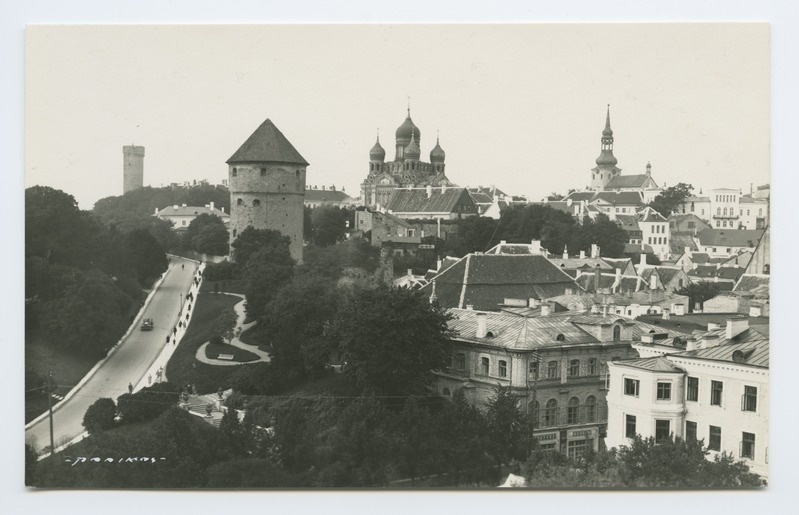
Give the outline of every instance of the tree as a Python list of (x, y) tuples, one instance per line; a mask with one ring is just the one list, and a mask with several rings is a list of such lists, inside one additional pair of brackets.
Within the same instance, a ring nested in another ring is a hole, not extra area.
[(314, 245), (322, 247), (330, 246), (344, 239), (346, 226), (346, 222), (348, 219), (347, 211), (336, 206), (327, 205), (323, 205), (312, 209), (310, 213), (311, 225), (311, 229), (310, 238)]
[(268, 229), (256, 229), (251, 226), (249, 226), (239, 234), (239, 236), (231, 243), (233, 256), (236, 263), (243, 267), (247, 264), (252, 254), (266, 247), (271, 248), (278, 247), (284, 244), (287, 249), (290, 244), (290, 238), (281, 234), (279, 231)]
[(108, 398), (100, 398), (91, 405), (87, 410), (83, 419), (83, 425), (89, 434), (93, 434), (110, 429), (115, 425), (116, 405), (112, 399)]
[(442, 443), (442, 462), (447, 465), (448, 472), (454, 476), (455, 483), (468, 482), (475, 477), (471, 470), (487, 467), (491, 464), (491, 459), (485, 451), (490, 444), (488, 440), (488, 426), (485, 414), (473, 405), (467, 401), (462, 389), (457, 389), (453, 394), (451, 402), (446, 403), (436, 421), (439, 439)]
[(226, 255), (228, 252), (228, 241), (229, 235), (222, 219), (218, 216), (208, 213), (202, 213), (194, 218), (190, 223), (183, 235), (184, 245), (199, 253), (218, 255)]
[(564, 200), (565, 196), (556, 192), (552, 192), (546, 197), (547, 201), (559, 201)]
[(686, 197), (690, 196), (693, 188), (690, 184), (682, 183), (678, 183), (677, 185), (666, 188), (657, 196), (653, 200), (649, 205), (663, 216), (667, 218), (682, 205)]
[(230, 343), (235, 335), (235, 329), (237, 321), (237, 316), (234, 312), (227, 310), (219, 314), (214, 323), (214, 327), (213, 334), (220, 337), (225, 343)]
[(524, 459), (527, 453), (531, 435), (531, 426), (522, 414), (518, 406), (519, 399), (513, 395), (508, 387), (498, 386), (495, 395), (489, 401), (486, 416), (488, 428), (488, 439), (490, 452), (494, 458), (498, 468), (512, 459)]
[(131, 394), (124, 394), (118, 397), (118, 409), (122, 423), (126, 424), (150, 420), (156, 418), (169, 408), (176, 405), (178, 401), (178, 396), (177, 387), (167, 382), (162, 383), (157, 383), (150, 387), (146, 387), (138, 392)]
[(686, 295), (689, 299), (689, 311), (693, 312), (697, 304), (699, 305), (699, 310), (703, 309), (703, 305), (705, 301), (714, 298), (720, 291), (718, 284), (711, 282), (702, 281), (698, 282), (692, 282), (674, 292), (679, 295)]
[(127, 234), (126, 241), (126, 253), (128, 261), (132, 269), (136, 271), (137, 277), (141, 285), (148, 286), (156, 278), (168, 269), (168, 260), (163, 248), (159, 244), (157, 240), (145, 229), (136, 229)]
[(346, 363), (343, 369), (344, 376), (354, 385), (366, 392), (374, 392), (387, 395), (404, 395), (425, 391), (431, 378), (431, 370), (443, 367), (450, 358), (451, 350), (450, 333), (447, 327), (448, 314), (437, 305), (430, 305), (427, 299), (418, 292), (400, 288), (377, 287), (373, 289), (356, 290), (346, 296), (326, 334), (331, 346), (337, 345), (342, 352)]
[(289, 238), (275, 231), (268, 231), (270, 239), (261, 245), (258, 250), (248, 256), (242, 276), (245, 283), (244, 292), (247, 300), (246, 309), (249, 316), (258, 320), (262, 319), (265, 307), (272, 299), (280, 288), (290, 281), (293, 274), (295, 263), (290, 254), (289, 247)]
[(588, 251), (592, 244), (597, 244), (601, 249), (602, 255), (606, 257), (617, 258), (622, 256), (626, 244), (629, 239), (627, 232), (614, 222), (609, 219), (605, 214), (600, 213), (595, 220), (585, 217), (581, 226), (576, 227), (572, 237), (568, 245), (569, 250), (573, 252), (583, 250)]

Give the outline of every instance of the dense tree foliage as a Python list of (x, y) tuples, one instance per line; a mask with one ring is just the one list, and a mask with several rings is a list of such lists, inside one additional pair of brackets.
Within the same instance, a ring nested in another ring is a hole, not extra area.
[[(281, 288), (291, 280), (294, 271), (295, 263), (290, 254), (289, 247), (290, 238), (275, 231), (267, 230), (256, 251), (248, 253), (242, 276), (245, 283), (244, 292), (247, 300), (246, 309), (249, 316), (257, 320), (262, 318), (265, 307)], [(240, 255), (238, 250), (246, 247), (237, 247), (237, 260)]]
[(100, 398), (89, 407), (84, 415), (82, 424), (90, 434), (95, 434), (110, 429), (115, 426), (116, 405), (112, 398)]
[(678, 183), (677, 185), (666, 188), (658, 195), (653, 200), (649, 205), (663, 216), (667, 218), (673, 213), (677, 211), (679, 207), (684, 201), (686, 197), (690, 196), (693, 189), (692, 185), (684, 183)]
[(401, 395), (425, 391), (431, 376), (430, 370), (442, 368), (450, 360), (451, 346), (450, 335), (447, 326), (448, 316), (444, 310), (436, 305), (430, 305), (427, 299), (418, 292), (400, 288), (379, 287), (366, 290), (356, 290), (344, 298), (332, 321), (326, 336), (341, 352), (345, 361), (344, 374), (352, 382), (364, 391), (390, 395)]
[(202, 254), (207, 254), (223, 256), (228, 254), (229, 248), (229, 234), (222, 219), (218, 216), (206, 213), (202, 213), (193, 219), (182, 236), (185, 247)]
[(319, 247), (326, 247), (341, 241), (345, 238), (345, 232), (347, 228), (347, 221), (351, 226), (353, 217), (351, 210), (340, 208), (337, 206), (323, 205), (310, 210), (310, 231), (309, 238), (312, 243)]
[(719, 294), (720, 288), (718, 284), (716, 283), (705, 281), (700, 281), (696, 282), (692, 282), (674, 292), (679, 295), (686, 295), (689, 299), (689, 311), (693, 312), (698, 304), (700, 310), (702, 309), (705, 301), (713, 298)]
[(176, 405), (179, 397), (177, 387), (165, 381), (164, 383), (157, 383), (152, 386), (143, 388), (139, 391), (132, 394), (122, 394), (117, 401), (117, 407), (122, 423), (127, 424), (155, 419), (170, 407)]

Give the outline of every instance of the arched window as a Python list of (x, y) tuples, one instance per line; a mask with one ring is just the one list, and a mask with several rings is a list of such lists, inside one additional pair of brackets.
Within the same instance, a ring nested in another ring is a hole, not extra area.
[(232, 177), (236, 177), (237, 175), (237, 168), (235, 167), (233, 167), (231, 173)]
[(579, 423), (579, 400), (576, 396), (569, 399), (567, 407), (567, 424), (575, 424)]
[(444, 388), (442, 392), (444, 396), (451, 397), (451, 393), (449, 389), (448, 388)]
[(252, 203), (253, 207), (259, 207), (261, 203), (262, 202), (258, 199), (254, 199)]
[(619, 325), (615, 325), (613, 329), (613, 341), (620, 341), (621, 339), (621, 328)]
[(244, 200), (240, 198), (238, 198), (237, 201), (237, 205), (241, 206), (242, 205), (244, 204)]
[(561, 342), (565, 341), (565, 336), (562, 334), (558, 334), (556, 337), (556, 341), (560, 341)]
[(546, 409), (545, 409), (543, 425), (545, 427), (549, 427), (557, 424), (557, 399), (550, 399), (546, 404)]
[(584, 410), (584, 418), (585, 422), (595, 422), (596, 418), (596, 398), (592, 395), (586, 398)]

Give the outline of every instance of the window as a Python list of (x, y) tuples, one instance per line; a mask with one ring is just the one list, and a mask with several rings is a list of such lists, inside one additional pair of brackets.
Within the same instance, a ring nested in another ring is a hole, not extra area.
[(625, 436), (628, 438), (634, 438), (636, 434), (636, 417), (632, 415), (626, 415), (625, 420)]
[(498, 363), (498, 368), (499, 376), (502, 377), (506, 377), (507, 375), (507, 361), (503, 360), (499, 360)]
[(580, 374), (580, 360), (576, 359), (570, 361), (569, 370), (569, 376), (579, 376)]
[(187, 223), (186, 220), (182, 220), (182, 226), (186, 226)]
[(234, 168), (233, 166), (231, 174), (233, 178), (237, 176), (237, 168), (235, 167)]
[(721, 215), (721, 208), (719, 207), (717, 207), (717, 215)]
[(544, 415), (544, 426), (547, 427), (551, 426), (556, 425), (557, 421), (557, 400), (551, 399), (546, 403), (546, 407)]
[(722, 406), (723, 382), (717, 381), (711, 381), (711, 399), (710, 404), (714, 406)]
[(621, 337), (621, 328), (619, 325), (615, 325), (613, 329), (613, 341), (620, 341)]
[(655, 425), (655, 438), (656, 442), (662, 442), (668, 440), (670, 436), (670, 420), (663, 420), (657, 419)]
[(576, 396), (569, 399), (567, 407), (567, 424), (577, 424), (579, 421), (579, 400)]
[(657, 400), (671, 400), (671, 383), (667, 382), (657, 382)]
[(547, 365), (547, 378), (552, 379), (557, 378), (559, 374), (558, 373), (558, 361), (549, 361)]
[(266, 176), (266, 168), (262, 168), (264, 167), (260, 168), (260, 174), (262, 177)]
[(742, 440), (740, 446), (740, 451), (739, 453), (741, 458), (745, 458), (754, 459), (755, 449), (755, 435), (752, 433), (742, 432)]
[(587, 371), (588, 375), (596, 375), (597, 373), (597, 362), (596, 358), (590, 358), (588, 361), (588, 369)]
[(235, 229), (233, 229), (233, 237), (236, 237), (237, 233), (237, 230)]
[(588, 447), (588, 440), (579, 440), (577, 441), (569, 441), (567, 445), (567, 453), (568, 457), (574, 459), (579, 458), (585, 455), (587, 451)]
[(244, 200), (240, 198), (238, 199), (237, 200), (237, 205), (241, 206), (242, 205), (244, 204)]
[(750, 209), (747, 209), (746, 214), (748, 216), (750, 216)]
[(721, 428), (716, 426), (711, 425), (709, 428), (709, 435), (708, 448), (709, 450), (720, 451), (721, 447)]
[(625, 378), (624, 381), (624, 394), (637, 397), (639, 396), (639, 387), (640, 381), (635, 379)]
[(561, 342), (565, 341), (565, 336), (562, 334), (558, 334), (556, 337), (556, 341), (560, 341)]
[(489, 358), (485, 357), (481, 358), (481, 371), (483, 375), (488, 375), (489, 373), (490, 367), (490, 363)]
[(259, 207), (261, 203), (259, 199), (254, 199), (252, 203), (253, 207)]
[(697, 441), (697, 422), (687, 421), (686, 420), (685, 439), (687, 441)]
[(750, 386), (744, 386), (744, 393), (742, 397), (742, 411), (746, 411), (757, 412), (757, 388)]
[(584, 410), (585, 422), (595, 422), (596, 416), (596, 398), (592, 395), (587, 397), (585, 404)]
[(466, 369), (466, 358), (465, 354), (456, 354), (455, 357), (454, 363), (454, 367), (456, 370), (463, 371)]
[(532, 362), (529, 362), (529, 374), (533, 376), (533, 377), (537, 379), (538, 377), (538, 372), (539, 368), (537, 360)]
[(687, 401), (698, 401), (699, 383), (699, 379), (695, 377), (688, 377), (687, 381), (686, 398)]

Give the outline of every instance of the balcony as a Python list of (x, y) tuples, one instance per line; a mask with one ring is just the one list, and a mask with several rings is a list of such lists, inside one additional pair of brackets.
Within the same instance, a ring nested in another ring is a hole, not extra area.
[(556, 428), (596, 423), (607, 423), (607, 406), (598, 404), (590, 405), (584, 404), (576, 406), (562, 406), (554, 408), (541, 408), (532, 414), (535, 428)]

